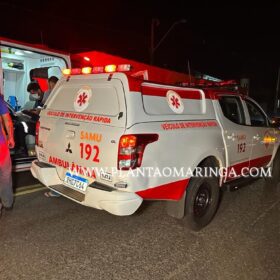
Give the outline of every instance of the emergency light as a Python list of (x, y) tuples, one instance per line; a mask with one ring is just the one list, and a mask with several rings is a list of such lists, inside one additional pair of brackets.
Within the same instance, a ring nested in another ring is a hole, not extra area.
[(82, 73), (82, 69), (78, 68), (74, 68), (72, 69), (71, 70), (71, 74), (81, 74)]
[(104, 71), (104, 67), (102, 66), (97, 66), (92, 68), (92, 73), (103, 73)]
[(71, 75), (71, 69), (63, 69), (63, 71), (62, 71), (64, 75)]
[(131, 71), (132, 67), (130, 64), (119, 64), (121, 65), (109, 64), (111, 65), (101, 66), (88, 67), (80, 68), (75, 68), (71, 69), (67, 68), (62, 70), (62, 72), (63, 74), (68, 76), (69, 75), (90, 74), (105, 73), (123, 72), (126, 72)]
[(116, 72), (117, 68), (117, 66), (115, 65), (106, 65), (104, 69), (105, 72), (108, 73)]
[(90, 67), (85, 67), (83, 68), (82, 69), (82, 74), (91, 74), (92, 72), (92, 68)]

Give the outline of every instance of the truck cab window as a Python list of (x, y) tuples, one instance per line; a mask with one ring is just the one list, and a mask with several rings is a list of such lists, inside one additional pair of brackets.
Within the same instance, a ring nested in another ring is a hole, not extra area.
[(266, 116), (264, 115), (262, 111), (259, 107), (249, 100), (245, 100), (245, 102), (247, 106), (250, 118), (251, 124), (251, 126), (263, 127), (268, 125)]
[(229, 96), (221, 96), (219, 100), (220, 105), (224, 116), (231, 121), (237, 124), (244, 125), (245, 123), (245, 118), (242, 105), (239, 97)]

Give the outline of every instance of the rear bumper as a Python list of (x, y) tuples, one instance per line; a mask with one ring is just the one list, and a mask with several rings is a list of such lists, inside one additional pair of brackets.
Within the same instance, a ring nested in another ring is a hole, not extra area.
[(89, 186), (85, 192), (81, 192), (73, 189), (62, 184), (62, 182), (58, 176), (56, 168), (48, 164), (43, 163), (36, 160), (32, 162), (31, 171), (32, 175), (37, 179), (43, 184), (49, 188), (54, 190), (64, 196), (74, 201), (83, 205), (95, 208), (106, 211), (112, 214), (120, 216), (124, 216), (133, 214), (140, 206), (143, 200), (141, 197), (134, 193), (127, 192), (116, 190), (102, 190), (102, 189)]

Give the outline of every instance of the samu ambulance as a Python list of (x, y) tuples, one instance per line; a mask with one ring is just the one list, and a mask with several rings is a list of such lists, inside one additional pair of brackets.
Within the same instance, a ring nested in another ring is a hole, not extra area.
[[(192, 77), (102, 54), (94, 52), (82, 55), (94, 63), (92, 67), (65, 69), (64, 76), (58, 83), (40, 115), (40, 121), (37, 126), (37, 143), (36, 150), (38, 158), (32, 164), (31, 173), (47, 187), (80, 204), (104, 210), (115, 215), (131, 215), (137, 210), (145, 199), (168, 201), (168, 213), (177, 218), (185, 218), (189, 226), (194, 229), (199, 229), (207, 225), (213, 217), (218, 207), (220, 187), (229, 182), (245, 176), (244, 170), (267, 168), (273, 165), (273, 180), (279, 181), (279, 144), (277, 132), (270, 124), (266, 115), (255, 101), (239, 93), (212, 83), (212, 87), (198, 86), (179, 86), (183, 83), (194, 84), (198, 82)], [(236, 174), (220, 174), (208, 177), (204, 170), (208, 167), (214, 169), (234, 170)], [(203, 170), (198, 177), (193, 172), (199, 168)]]

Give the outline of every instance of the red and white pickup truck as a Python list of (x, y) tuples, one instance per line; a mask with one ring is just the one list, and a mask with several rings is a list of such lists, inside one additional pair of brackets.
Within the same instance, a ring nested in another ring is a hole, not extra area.
[(131, 215), (138, 209), (144, 199), (168, 201), (168, 213), (178, 218), (184, 218), (192, 229), (197, 230), (207, 225), (214, 216), (218, 206), (220, 188), (227, 183), (248, 176), (268, 176), (268, 170), (272, 173), (271, 181), (275, 183), (279, 182), (280, 168), (279, 138), (278, 131), (273, 128), (261, 107), (252, 99), (234, 91), (219, 87), (187, 87), (163, 84), (147, 80), (147, 74), (140, 78), (138, 69), (134, 70), (129, 64), (121, 64), (79, 69), (65, 69), (65, 75), (58, 83), (40, 115), (40, 122), (37, 127), (37, 144), (36, 148), (38, 160), (34, 161), (31, 169), (33, 176), (40, 180), (45, 186), (80, 204), (104, 210), (116, 215)]

